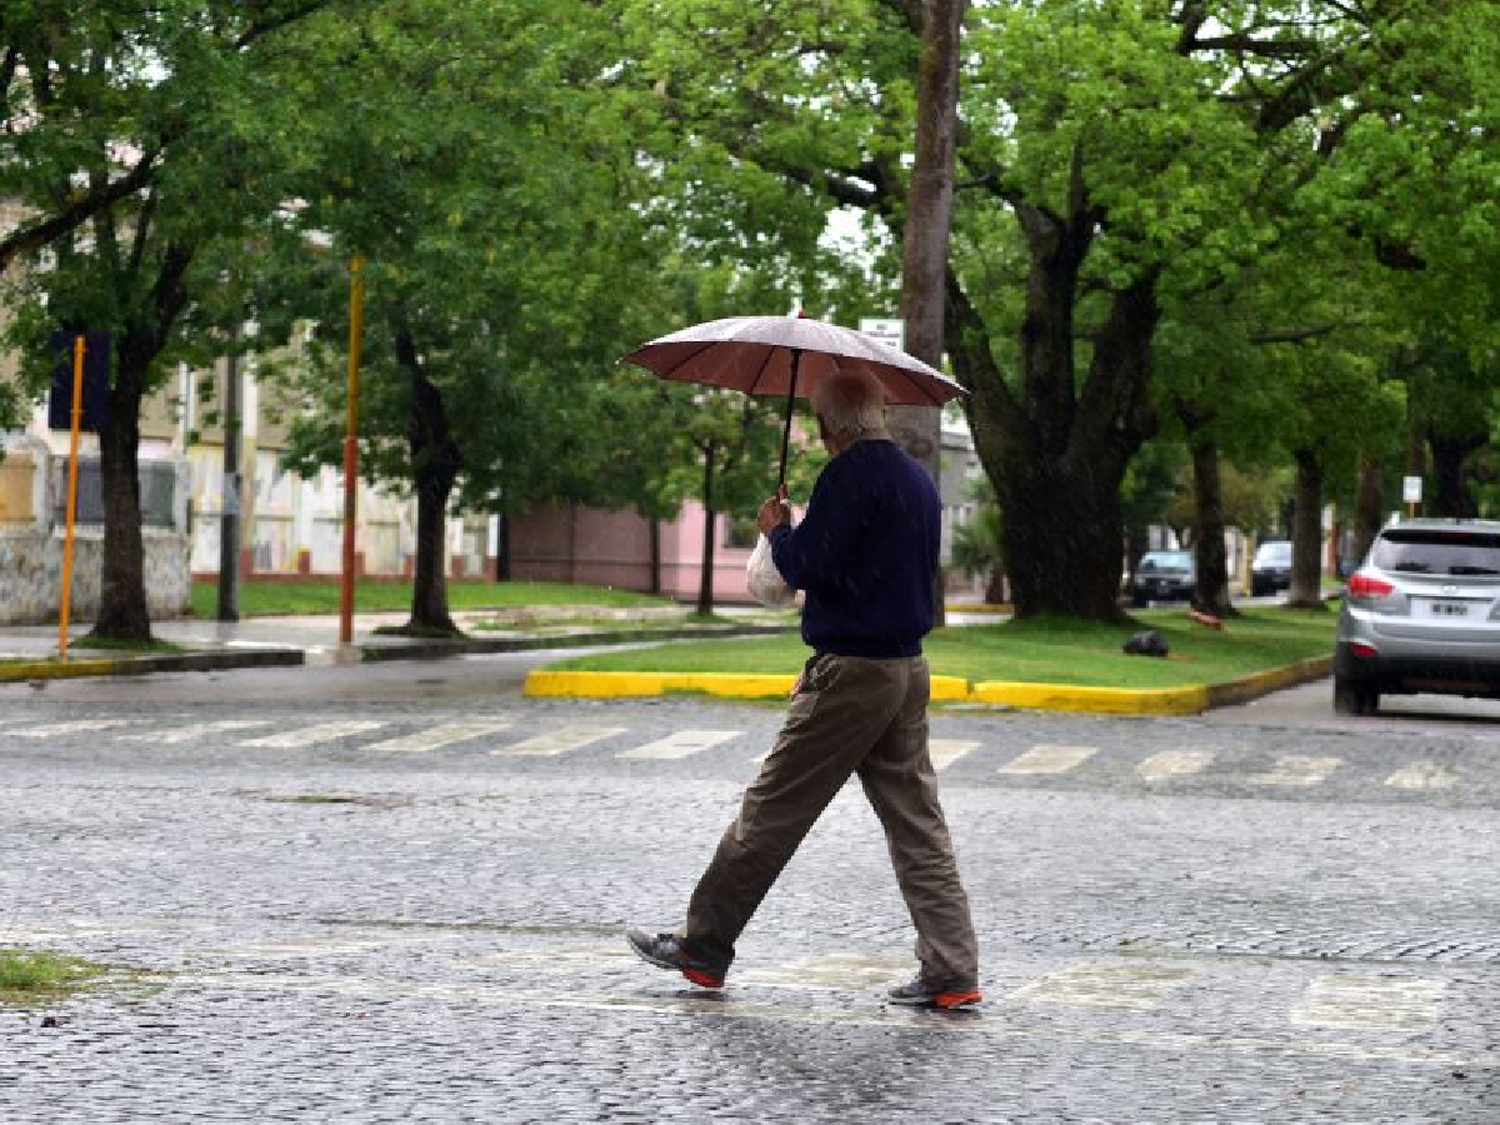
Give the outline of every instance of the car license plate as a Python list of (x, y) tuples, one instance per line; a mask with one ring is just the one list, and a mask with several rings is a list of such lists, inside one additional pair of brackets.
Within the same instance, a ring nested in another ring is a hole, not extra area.
[(1420, 616), (1436, 619), (1461, 619), (1469, 616), (1476, 603), (1461, 601), (1426, 599), (1416, 602)]

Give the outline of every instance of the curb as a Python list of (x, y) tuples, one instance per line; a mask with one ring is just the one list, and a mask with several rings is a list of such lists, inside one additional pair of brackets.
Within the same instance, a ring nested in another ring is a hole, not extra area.
[[(574, 671), (537, 669), (528, 674), (523, 690), (527, 697), (574, 698), (605, 698), (657, 696), (675, 693), (698, 693), (731, 698), (784, 698), (790, 695), (797, 679), (794, 674), (749, 674), (719, 673)], [(970, 697), (968, 682), (958, 677), (934, 676), (932, 680), (932, 700), (944, 702), (966, 702)]]
[(257, 649), (253, 651), (207, 651), (98, 658), (37, 660), (0, 664), (0, 683), (42, 679), (55, 679), (198, 671), (213, 671), (247, 667), (292, 666), (305, 664), (305, 655), (301, 649)]
[[(1212, 708), (1248, 702), (1279, 689), (1324, 677), (1332, 671), (1332, 657), (1319, 657), (1214, 685), (1192, 685), (1168, 689), (1122, 689), (1000, 681), (969, 682), (959, 677), (932, 676), (932, 701), (999, 705), (1015, 708), (1123, 715), (1156, 716), (1196, 715)], [(694, 692), (724, 697), (759, 698), (789, 695), (796, 677), (789, 674), (762, 674), (578, 671), (537, 669), (528, 673), (522, 695), (535, 698), (606, 698), (658, 696), (679, 692)]]
[(461, 639), (433, 639), (384, 643), (377, 636), (361, 646), (361, 661), (384, 661), (408, 659), (439, 659), (458, 655), (514, 652), (676, 639), (719, 639), (729, 637), (779, 635), (797, 631), (797, 625), (746, 625), (719, 628), (689, 627), (662, 629), (646, 629), (524, 637), (511, 637), (488, 640), (469, 637)]

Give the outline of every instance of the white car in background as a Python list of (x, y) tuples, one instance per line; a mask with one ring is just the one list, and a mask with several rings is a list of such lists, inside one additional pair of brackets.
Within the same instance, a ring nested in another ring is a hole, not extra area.
[(1365, 560), (1348, 580), (1338, 625), (1334, 664), (1334, 708), (1342, 714), (1373, 715), (1383, 694), (1426, 692), (1500, 699), (1500, 521), (1417, 519), (1388, 526), (1378, 534)]

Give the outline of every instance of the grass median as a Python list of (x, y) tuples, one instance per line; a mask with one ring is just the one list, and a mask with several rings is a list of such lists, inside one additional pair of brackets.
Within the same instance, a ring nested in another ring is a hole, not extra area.
[[(519, 581), (451, 581), (446, 585), (450, 611), (478, 609), (574, 606), (633, 607), (676, 605), (667, 600), (616, 588), (545, 582)], [(268, 581), (242, 580), (238, 589), (239, 611), (244, 616), (283, 616), (309, 614), (337, 614), (340, 607), (340, 583), (328, 580)], [(362, 580), (355, 584), (355, 610), (361, 612), (399, 612), (411, 610), (413, 592), (410, 584)], [(217, 585), (212, 582), (195, 582), (191, 593), (192, 615), (212, 620), (217, 614)]]
[[(1336, 613), (1255, 607), (1217, 631), (1191, 622), (1182, 609), (1137, 611), (1134, 625), (1110, 625), (1051, 618), (939, 629), (923, 643), (934, 675), (956, 676), (974, 682), (1005, 681), (1132, 689), (1159, 689), (1220, 683), (1332, 653)], [(797, 671), (810, 653), (798, 638), (782, 636), (676, 642), (646, 648), (586, 655), (549, 665), (549, 670), (656, 672), (684, 671), (747, 674), (791, 674)], [(1171, 649), (1167, 658), (1125, 655), (1120, 647), (1133, 632), (1145, 628), (1160, 632)]]

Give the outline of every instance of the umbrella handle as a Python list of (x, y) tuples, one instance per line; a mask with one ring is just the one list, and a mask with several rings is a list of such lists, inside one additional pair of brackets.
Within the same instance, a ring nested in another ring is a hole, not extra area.
[(802, 353), (801, 349), (791, 349), (791, 376), (786, 405), (784, 428), (781, 450), (777, 495), (785, 484), (790, 432), (793, 414), (799, 366)]

